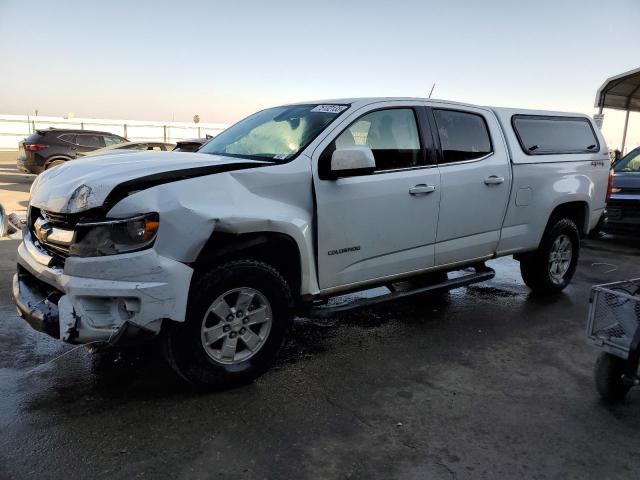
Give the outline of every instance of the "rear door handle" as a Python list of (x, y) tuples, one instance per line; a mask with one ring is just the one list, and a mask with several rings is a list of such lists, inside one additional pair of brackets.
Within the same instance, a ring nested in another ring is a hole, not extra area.
[(504, 183), (505, 179), (504, 177), (499, 177), (495, 175), (493, 175), (484, 179), (484, 183), (487, 185), (495, 185)]
[(415, 196), (421, 196), (426, 195), (435, 191), (436, 187), (432, 185), (420, 184), (417, 185), (409, 189), (409, 191), (410, 195)]

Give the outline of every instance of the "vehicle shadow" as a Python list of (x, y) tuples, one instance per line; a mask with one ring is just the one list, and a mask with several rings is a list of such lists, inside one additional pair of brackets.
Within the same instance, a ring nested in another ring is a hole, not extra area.
[[(200, 397), (203, 392), (196, 390), (176, 374), (164, 359), (159, 338), (133, 348), (104, 350), (90, 354), (81, 348), (74, 359), (60, 359), (64, 364), (64, 368), (54, 365), (30, 377), (30, 395), (24, 406), (29, 411), (49, 412), (70, 409), (87, 413), (115, 408), (119, 405), (163, 399)], [(294, 320), (289, 338), (277, 358), (272, 370), (288, 369), (294, 364), (303, 363), (330, 349), (331, 344), (339, 334), (350, 338), (355, 331), (374, 329), (390, 322), (426, 322), (439, 319), (445, 314), (449, 303), (448, 294), (425, 295), (342, 314), (326, 319), (298, 318)], [(436, 316), (424, 315), (427, 304), (431, 312), (439, 312)], [(240, 388), (253, 388), (249, 385)]]

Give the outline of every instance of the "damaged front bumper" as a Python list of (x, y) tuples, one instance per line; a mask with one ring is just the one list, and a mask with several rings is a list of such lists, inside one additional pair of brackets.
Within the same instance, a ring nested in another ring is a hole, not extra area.
[(35, 329), (54, 337), (58, 338), (59, 334), (59, 316), (57, 302), (52, 298), (56, 293), (54, 289), (48, 292), (42, 290), (42, 286), (33, 281), (32, 277), (19, 270), (13, 277), (13, 283), (12, 292), (19, 315), (24, 319)]
[(192, 269), (186, 265), (159, 255), (152, 249), (126, 254), (91, 258), (69, 257), (63, 266), (51, 266), (50, 257), (32, 239), (26, 231), (24, 238), (18, 249), (18, 270), (13, 281), (13, 294), (19, 314), (35, 329), (71, 343), (115, 342), (131, 334), (149, 333), (154, 334), (159, 332), (163, 320), (184, 321)]

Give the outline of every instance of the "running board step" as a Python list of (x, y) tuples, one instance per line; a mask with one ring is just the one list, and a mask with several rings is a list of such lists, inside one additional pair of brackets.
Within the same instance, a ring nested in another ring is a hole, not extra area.
[(483, 265), (482, 268), (478, 268), (475, 273), (468, 274), (453, 278), (441, 283), (421, 287), (409, 290), (395, 291), (385, 294), (369, 298), (359, 298), (351, 302), (335, 306), (325, 305), (313, 306), (305, 316), (316, 318), (327, 318), (335, 314), (407, 297), (428, 292), (445, 291), (493, 279), (496, 272), (492, 269)]

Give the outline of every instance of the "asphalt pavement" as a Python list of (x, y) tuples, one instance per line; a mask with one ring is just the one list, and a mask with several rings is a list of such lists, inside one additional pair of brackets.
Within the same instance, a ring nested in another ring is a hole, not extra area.
[(30, 329), (16, 314), (9, 295), (17, 240), (0, 240), (0, 478), (87, 478), (354, 479), (524, 478), (631, 479), (640, 478), (640, 390), (631, 392), (623, 404), (609, 407), (600, 401), (592, 380), (597, 352), (585, 342), (585, 326), (591, 285), (640, 276), (640, 252), (637, 241), (605, 236), (602, 240), (585, 242), (576, 276), (564, 293), (552, 298), (535, 298), (520, 280), (517, 262), (507, 257), (489, 263), (498, 271), (495, 280), (442, 294), (405, 300), (323, 320), (298, 319), (276, 366), (253, 384), (230, 391), (206, 394), (194, 392), (169, 370), (153, 344), (122, 356), (90, 354), (87, 350), (66, 345)]

